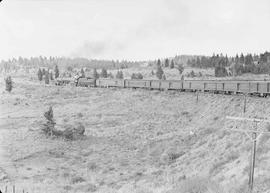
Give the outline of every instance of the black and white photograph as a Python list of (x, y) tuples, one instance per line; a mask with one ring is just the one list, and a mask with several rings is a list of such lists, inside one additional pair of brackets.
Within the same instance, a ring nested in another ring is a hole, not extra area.
[(0, 0), (0, 193), (206, 193), (270, 193), (270, 0)]

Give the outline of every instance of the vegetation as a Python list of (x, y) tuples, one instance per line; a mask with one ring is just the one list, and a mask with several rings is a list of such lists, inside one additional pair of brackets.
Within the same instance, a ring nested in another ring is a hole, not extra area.
[(55, 123), (56, 125), (53, 115), (53, 110), (51, 106), (50, 105), (48, 112), (47, 110), (44, 114), (44, 118), (45, 116), (46, 121), (43, 125), (43, 128), (42, 129), (45, 134), (49, 134), (52, 135), (54, 129)]
[(123, 73), (122, 71), (118, 71), (116, 75), (116, 78), (119, 79), (123, 79), (124, 78)]
[(102, 68), (100, 76), (103, 78), (107, 78), (108, 76), (107, 70), (104, 68)]
[(84, 78), (85, 78), (85, 73), (83, 67), (81, 70), (81, 77)]
[(54, 80), (53, 75), (52, 71), (51, 73), (50, 71), (50, 80)]
[(5, 80), (6, 89), (5, 90), (9, 92), (11, 92), (13, 87), (13, 84), (11, 76), (8, 76)]
[(57, 79), (59, 76), (59, 72), (58, 65), (56, 65), (55, 68), (54, 72), (55, 70), (55, 78)]
[(43, 77), (43, 74), (40, 68), (39, 68), (38, 72), (37, 76), (38, 74), (38, 80), (41, 81), (42, 81)]
[(49, 72), (47, 70), (45, 73), (45, 84), (49, 84)]
[(93, 72), (93, 77), (94, 79), (98, 79), (99, 77), (99, 75), (96, 69), (94, 67)]
[(157, 65), (157, 69), (156, 74), (157, 78), (161, 80), (164, 74), (164, 72), (161, 66), (161, 64), (160, 60), (158, 60)]
[(131, 77), (131, 79), (143, 79), (143, 75), (140, 73), (133, 73)]

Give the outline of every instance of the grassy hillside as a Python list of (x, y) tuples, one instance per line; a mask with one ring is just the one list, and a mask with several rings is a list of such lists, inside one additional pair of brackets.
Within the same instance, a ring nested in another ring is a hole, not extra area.
[[(200, 189), (204, 192), (243, 192), (248, 176), (251, 142), (243, 133), (233, 132), (228, 129), (233, 125), (225, 120), (225, 115), (242, 116), (243, 106), (243, 96), (238, 96), (203, 94), (199, 96), (198, 104), (194, 93), (183, 93), (176, 91), (157, 91), (126, 89), (109, 89), (45, 86), (27, 79), (14, 79), (15, 87), (11, 93), (1, 92), (0, 131), (1, 135), (0, 164), (0, 188), (7, 184), (16, 184), (18, 189), (23, 188), (29, 192), (101, 192), (105, 193), (114, 192), (154, 193), (158, 192), (167, 193), (183, 193), (189, 191), (191, 187)], [(86, 127), (86, 136), (83, 140), (69, 141), (58, 138), (44, 136), (40, 131), (43, 115), (49, 105), (53, 106), (57, 129), (62, 129), (67, 125), (79, 121)], [(270, 143), (269, 136), (262, 136), (259, 140), (255, 176), (255, 189), (262, 193), (268, 193), (270, 188), (270, 161)], [(270, 103), (268, 98), (248, 98), (248, 106), (246, 116), (269, 117), (270, 111), (268, 107)], [(4, 85), (1, 81), (1, 90), (4, 90)], [(243, 123), (240, 128), (248, 128)]]

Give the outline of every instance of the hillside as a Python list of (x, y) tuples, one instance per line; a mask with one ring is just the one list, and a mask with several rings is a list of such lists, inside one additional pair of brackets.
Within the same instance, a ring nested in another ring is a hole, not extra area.
[[(7, 183), (11, 185), (15, 183), (18, 189), (23, 188), (30, 193), (35, 192), (90, 192), (155, 193), (184, 192), (183, 187), (190, 185), (190, 179), (208, 179), (226, 192), (235, 192), (242, 193), (241, 189), (247, 183), (251, 142), (243, 133), (234, 132), (229, 130), (231, 123), (225, 120), (225, 115), (238, 116), (243, 116), (243, 97), (239, 96), (204, 94), (200, 94), (197, 104), (195, 94), (175, 91), (157, 91), (126, 89), (110, 89), (45, 86), (27, 79), (14, 78), (15, 88), (10, 94), (5, 92), (1, 92), (0, 117), (1, 146), (0, 153), (0, 188)], [(71, 124), (77, 121), (83, 123), (86, 128), (86, 137), (81, 140), (69, 141), (57, 138), (44, 136), (40, 131), (43, 115), (49, 105), (53, 106), (57, 126), (60, 130), (65, 124)], [(269, 193), (270, 187), (270, 143), (269, 136), (263, 136), (259, 139), (255, 178), (255, 189), (262, 193)], [(270, 117), (269, 98), (250, 97), (248, 100), (247, 117)], [(0, 90), (4, 90), (4, 85), (2, 81)], [(243, 123), (240, 128), (247, 128)]]

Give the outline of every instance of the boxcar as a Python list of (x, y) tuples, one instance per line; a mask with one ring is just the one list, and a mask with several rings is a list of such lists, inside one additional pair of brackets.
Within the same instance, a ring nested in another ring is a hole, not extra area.
[(204, 90), (204, 82), (202, 81), (191, 81), (191, 89), (194, 90), (200, 90), (200, 91)]
[(237, 82), (231, 81), (227, 81), (225, 82), (224, 83), (224, 91), (229, 92), (237, 92)]
[(120, 87), (124, 88), (125, 86), (125, 80), (123, 79), (98, 79), (96, 82), (97, 86), (102, 87)]
[(150, 81), (148, 80), (125, 80), (125, 87), (130, 88), (150, 88)]
[(170, 86), (169, 84), (169, 89), (173, 89), (174, 90), (179, 89), (179, 90), (183, 89), (183, 81), (171, 80), (169, 82)]
[(95, 87), (96, 85), (96, 80), (95, 79), (87, 78), (79, 78), (78, 82), (78, 86), (87, 87)]

